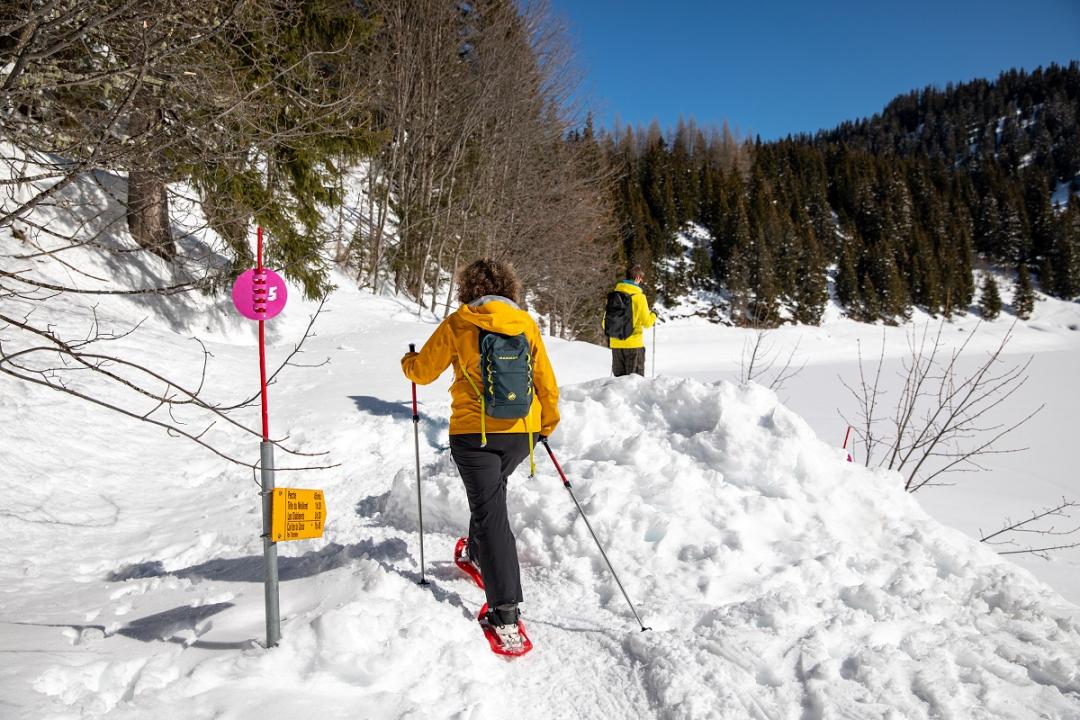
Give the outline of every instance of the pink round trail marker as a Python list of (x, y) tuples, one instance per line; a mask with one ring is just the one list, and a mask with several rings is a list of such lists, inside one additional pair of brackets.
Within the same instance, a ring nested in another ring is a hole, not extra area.
[(278, 315), (284, 308), (287, 298), (287, 290), (283, 279), (275, 272), (266, 268), (260, 269), (248, 269), (236, 279), (232, 289), (232, 298), (234, 305), (243, 316), (252, 320), (268, 320)]

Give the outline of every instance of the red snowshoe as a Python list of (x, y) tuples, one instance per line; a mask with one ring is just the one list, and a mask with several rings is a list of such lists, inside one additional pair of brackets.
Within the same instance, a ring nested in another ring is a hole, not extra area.
[(520, 619), (517, 620), (516, 625), (492, 625), (491, 620), (491, 614), (487, 603), (484, 603), (478, 615), (478, 620), (493, 652), (499, 655), (509, 657), (516, 657), (524, 655), (531, 651), (533, 646)]
[(455, 565), (468, 575), (481, 590), (485, 587), (479, 568), (468, 556), (468, 538), (459, 538), (454, 549), (454, 561)]

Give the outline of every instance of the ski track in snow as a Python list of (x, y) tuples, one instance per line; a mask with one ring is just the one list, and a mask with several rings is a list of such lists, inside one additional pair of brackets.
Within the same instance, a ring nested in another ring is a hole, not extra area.
[[(542, 448), (535, 479), (522, 466), (511, 480), (509, 503), (523, 569), (524, 618), (537, 649), (511, 662), (491, 654), (474, 619), (484, 596), (452, 563), (453, 540), (467, 527), (467, 503), (447, 448), (447, 378), (419, 390), (427, 588), (421, 588), (411, 413), (398, 359), (409, 342), (422, 342), (435, 326), (399, 300), (352, 291), (343, 279), (303, 356), (316, 368), (290, 368), (270, 392), (271, 433), (304, 452), (328, 451), (336, 469), (277, 476), (278, 485), (325, 489), (329, 516), (323, 539), (279, 544), (283, 640), (273, 651), (264, 650), (260, 508), (254, 477), (190, 443), (55, 393), (0, 378), (6, 498), (0, 549), (0, 716), (15, 718), (549, 718), (782, 719), (883, 718), (1080, 718), (1080, 630), (1075, 607), (1026, 571), (930, 517), (892, 474), (853, 465), (765, 388), (676, 377), (604, 379), (610, 356), (601, 348), (551, 339), (549, 348), (563, 389), (562, 422), (551, 443), (649, 632), (641, 632)], [(256, 390), (255, 330), (219, 301), (190, 299), (187, 306), (104, 297), (96, 309), (105, 326), (123, 327), (151, 315), (139, 334), (112, 342), (113, 349), (197, 382), (202, 360), (198, 345), (182, 338), (197, 333), (214, 355), (205, 383), (216, 400), (234, 401)], [(284, 315), (269, 324), (271, 364), (291, 349), (314, 305), (294, 297)], [(715, 369), (692, 344), (695, 324), (688, 320), (665, 347), (689, 374)], [(40, 318), (75, 332), (89, 321), (86, 303), (66, 300), (40, 309)], [(257, 458), (259, 438), (222, 426), (211, 437), (244, 460)], [(107, 277), (112, 270), (86, 253), (84, 268)], [(124, 282), (165, 272), (151, 262)], [(259, 409), (253, 405), (237, 417), (255, 425)], [(278, 467), (304, 461), (278, 454)], [(800, 329), (811, 339), (828, 329)]]

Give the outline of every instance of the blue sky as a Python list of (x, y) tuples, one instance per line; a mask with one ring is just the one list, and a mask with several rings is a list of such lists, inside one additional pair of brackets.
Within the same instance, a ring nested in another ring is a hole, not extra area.
[(680, 114), (706, 126), (726, 120), (735, 128), (770, 139), (793, 133), (833, 127), (841, 121), (872, 115), (897, 95), (913, 89), (982, 77), (993, 78), (1009, 67), (1033, 68), (1080, 58), (1080, 0), (910, 0), (900, 3), (877, 0), (805, 0), (801, 2), (670, 0), (666, 3), (637, 0), (551, 0), (552, 10), (567, 21), (583, 75), (582, 90), (600, 125), (611, 128), (616, 117), (623, 123), (646, 124), (655, 118), (665, 127), (673, 127)]

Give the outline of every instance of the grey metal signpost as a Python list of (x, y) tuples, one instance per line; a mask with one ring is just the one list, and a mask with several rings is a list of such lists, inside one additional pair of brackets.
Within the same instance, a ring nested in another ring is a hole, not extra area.
[(275, 488), (273, 446), (271, 442), (265, 440), (260, 444), (262, 492), (263, 534), (263, 548), (265, 572), (264, 585), (266, 633), (266, 647), (275, 647), (280, 640), (279, 579), (278, 575), (277, 544), (272, 538), (272, 512), (273, 492)]

